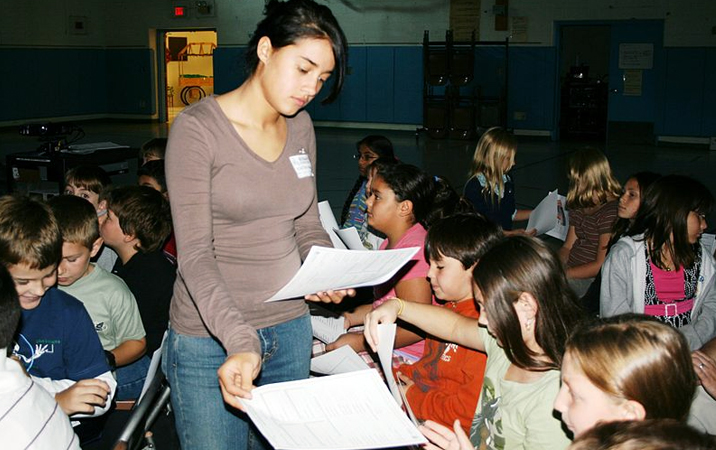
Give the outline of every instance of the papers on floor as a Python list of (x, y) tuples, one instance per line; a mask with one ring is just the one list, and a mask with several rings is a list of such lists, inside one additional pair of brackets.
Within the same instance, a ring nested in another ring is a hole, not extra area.
[(566, 198), (558, 194), (557, 190), (548, 193), (548, 194), (531, 213), (526, 229), (529, 230), (534, 228), (537, 232), (537, 236), (545, 234), (564, 241), (566, 238), (569, 227), (569, 222), (568, 213), (565, 207), (566, 203)]
[(299, 270), (290, 281), (267, 301), (273, 301), (303, 297), (307, 295), (325, 291), (378, 285), (392, 278), (420, 249), (419, 247), (377, 251), (365, 250), (361, 251), (345, 250), (314, 246)]
[(377, 372), (371, 369), (317, 378), (266, 385), (254, 389), (250, 400), (240, 399), (251, 419), (271, 445), (277, 449), (372, 449), (424, 444), (426, 440), (394, 401)]
[(319, 374), (332, 375), (357, 371), (361, 370), (370, 369), (368, 365), (348, 344), (337, 349), (311, 359), (310, 368), (311, 372)]

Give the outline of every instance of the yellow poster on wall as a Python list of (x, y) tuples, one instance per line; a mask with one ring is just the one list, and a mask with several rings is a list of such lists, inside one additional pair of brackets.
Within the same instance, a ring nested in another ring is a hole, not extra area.
[(628, 70), (624, 70), (623, 79), (624, 86), (623, 89), (623, 96), (641, 96), (642, 94), (643, 71), (638, 69), (630, 69)]

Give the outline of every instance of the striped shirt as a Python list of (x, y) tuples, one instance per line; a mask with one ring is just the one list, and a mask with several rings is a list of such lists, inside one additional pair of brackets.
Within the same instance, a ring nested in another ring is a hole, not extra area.
[(570, 252), (567, 267), (569, 268), (580, 265), (590, 263), (596, 260), (598, 248), (599, 236), (603, 234), (610, 234), (614, 223), (617, 219), (618, 203), (618, 198), (606, 203), (597, 209), (589, 213), (582, 209), (569, 211), (569, 216), (570, 226), (574, 226), (577, 238)]
[(1, 349), (0, 354), (0, 442), (3, 449), (8, 450), (22, 449), (55, 450), (80, 450), (79, 441), (72, 428), (68, 417), (49, 393), (23, 373), (21, 366), (15, 361), (7, 357), (6, 349)]

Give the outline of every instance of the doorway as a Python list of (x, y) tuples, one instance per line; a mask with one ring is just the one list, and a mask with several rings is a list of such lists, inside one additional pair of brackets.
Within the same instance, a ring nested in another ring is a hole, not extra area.
[(607, 126), (611, 33), (611, 25), (565, 25), (559, 25), (559, 57), (558, 64), (560, 85), (559, 94), (559, 134), (562, 139), (582, 141), (602, 141), (606, 138)]
[(158, 58), (158, 88), (160, 109), (159, 120), (163, 122), (171, 122), (186, 107), (214, 93), (213, 53), (217, 45), (217, 34), (215, 30), (198, 29), (190, 30), (182, 30), (163, 30), (157, 33), (157, 48), (164, 48), (164, 58)]

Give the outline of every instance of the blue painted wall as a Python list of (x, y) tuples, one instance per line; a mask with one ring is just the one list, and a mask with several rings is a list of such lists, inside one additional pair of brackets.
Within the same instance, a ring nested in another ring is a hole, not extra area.
[(3, 81), (0, 85), (0, 121), (20, 120), (50, 117), (77, 116), (112, 113), (121, 114), (152, 114), (156, 109), (153, 92), (154, 75), (152, 50), (146, 49), (0, 49), (0, 60), (5, 62), (0, 70), (0, 76)]
[[(108, 114), (148, 115), (156, 112), (153, 55), (151, 49), (77, 49), (1, 48), (0, 60), (11, 63), (0, 65), (0, 99), (0, 121), (30, 120), (40, 118)], [(321, 96), (307, 108), (315, 120), (409, 124), (422, 124), (422, 48), (418, 46), (351, 46), (349, 54), (348, 73), (342, 94), (333, 105), (320, 105)], [(657, 134), (680, 136), (715, 136), (716, 130), (716, 48), (687, 47), (683, 48), (665, 48), (660, 69), (655, 70), (656, 92), (650, 100), (651, 110), (636, 109), (640, 120), (647, 114), (654, 121)], [(556, 49), (551, 47), (512, 46), (509, 51), (509, 73), (508, 126), (521, 129), (552, 130), (555, 116)], [(482, 96), (499, 96), (504, 82), (504, 47), (477, 47), (475, 62), (475, 85), (479, 84)], [(215, 88), (216, 93), (228, 92), (245, 80), (243, 66), (244, 47), (219, 47), (214, 54)], [(514, 120), (515, 111), (525, 113), (525, 120)]]
[(660, 109), (661, 114), (657, 123), (660, 134), (674, 136), (716, 136), (716, 48), (666, 48), (665, 53), (665, 70), (661, 88), (663, 95), (663, 103)]
[(43, 49), (11, 48), (0, 50), (0, 77), (3, 81), (0, 85), (0, 121), (31, 119), (41, 117), (56, 117), (88, 114), (105, 113), (108, 107), (107, 96), (107, 79), (106, 75), (107, 53), (104, 49)]

